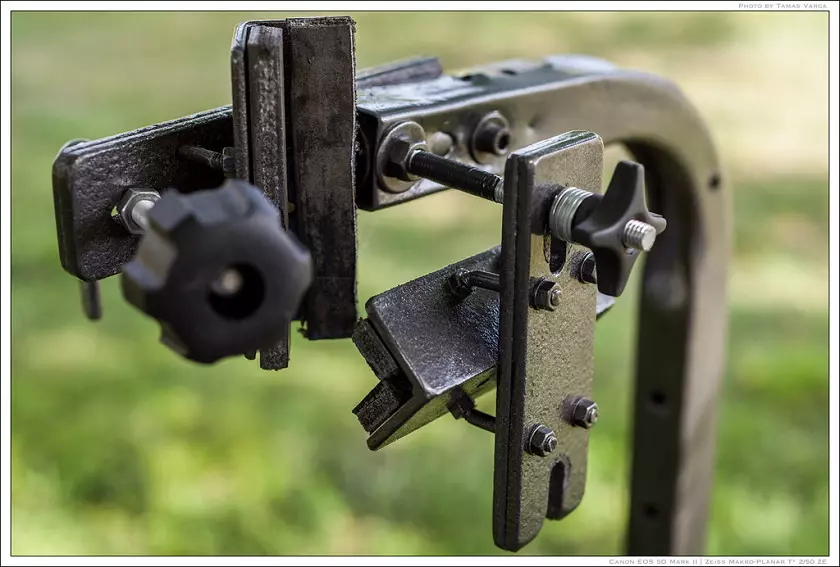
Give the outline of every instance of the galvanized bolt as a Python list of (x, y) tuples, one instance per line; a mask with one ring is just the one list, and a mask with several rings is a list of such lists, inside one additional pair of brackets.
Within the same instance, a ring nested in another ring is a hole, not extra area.
[(558, 441), (556, 435), (553, 430), (541, 424), (538, 424), (532, 428), (528, 443), (527, 449), (529, 453), (542, 457), (549, 455), (556, 449)]
[(588, 429), (594, 426), (598, 419), (598, 407), (596, 403), (586, 398), (581, 398), (574, 405), (572, 416), (574, 425)]
[(112, 218), (123, 226), (126, 230), (132, 234), (140, 235), (145, 233), (148, 223), (148, 212), (160, 198), (160, 194), (156, 191), (151, 189), (129, 189), (124, 193), (119, 202), (112, 211)]
[(629, 249), (642, 250), (646, 252), (650, 251), (655, 242), (657, 234), (656, 228), (651, 225), (631, 218), (625, 225), (622, 235), (622, 243)]
[(532, 307), (539, 310), (544, 310), (553, 311), (559, 306), (561, 299), (560, 290), (556, 283), (547, 279), (540, 279), (534, 285), (532, 291)]
[(597, 277), (595, 255), (591, 252), (587, 252), (580, 261), (578, 265), (578, 279), (584, 283), (597, 284)]

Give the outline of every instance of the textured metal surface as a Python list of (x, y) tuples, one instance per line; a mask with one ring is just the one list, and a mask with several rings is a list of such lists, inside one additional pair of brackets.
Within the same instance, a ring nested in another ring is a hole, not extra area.
[(350, 337), (356, 322), (356, 211), (354, 190), (356, 137), (354, 21), (347, 17), (289, 19), (283, 28), (286, 38), (287, 92), (289, 124), (290, 195), (294, 203), (300, 239), (313, 255), (314, 279), (303, 308), (307, 338), (314, 339)]
[(447, 412), (447, 406), (453, 397), (465, 394), (475, 397), (492, 388), (498, 349), (498, 292), (477, 288), (462, 300), (449, 289), (449, 277), (459, 269), (496, 272), (499, 253), (498, 247), (392, 289), (370, 299), (366, 305), (369, 322), (399, 367), (412, 395), (372, 432), (368, 440), (369, 447), (375, 449), (388, 444)]
[[(598, 133), (606, 143), (624, 143), (646, 170), (650, 208), (669, 218), (669, 226), (646, 259), (640, 309), (631, 505), (627, 547), (632, 554), (702, 554), (712, 470), (717, 399), (723, 370), (726, 320), (726, 271), (731, 235), (730, 200), (708, 132), (697, 112), (672, 82), (648, 74), (621, 70), (593, 57), (547, 57), (547, 70), (530, 61), (508, 61), (489, 65), (462, 78), (441, 77), (434, 65), (419, 64), (414, 70), (390, 73), (384, 67), (356, 78), (362, 104), (403, 119), (418, 119), (431, 138), (438, 134), (454, 139), (450, 157), (464, 157), (471, 124), (460, 125), (460, 114), (480, 110), (493, 111), (502, 106), (481, 87), (510, 72), (509, 78), (534, 72), (552, 75), (544, 82), (525, 89), (504, 110), (512, 125), (511, 149), (581, 126)], [(177, 147), (191, 144), (217, 151), (233, 144), (231, 108), (221, 108), (92, 142), (65, 146), (54, 164), (53, 177), (61, 263), (67, 271), (87, 282), (114, 275), (133, 254), (138, 238), (127, 234), (109, 218), (110, 210), (128, 187), (195, 189), (218, 186), (223, 180), (222, 173), (176, 157)], [(405, 200), (442, 189), (434, 184), (419, 184), (398, 198)], [(374, 203), (374, 195), (359, 191), (358, 206), (374, 209), (391, 203)], [(442, 131), (446, 122), (440, 117), (451, 110), (459, 119), (452, 135)], [(403, 82), (407, 77), (417, 84), (368, 88), (374, 84)], [(359, 179), (366, 180), (364, 162), (360, 163)], [(359, 147), (371, 143), (362, 135)], [(381, 108), (377, 103), (378, 92), (383, 95)]]
[(357, 89), (397, 84), (404, 84), (434, 79), (442, 75), (443, 69), (437, 57), (417, 57), (398, 61), (359, 71), (356, 78)]
[[(62, 265), (67, 272), (85, 281), (104, 279), (118, 273), (122, 265), (133, 256), (139, 237), (125, 234), (110, 218), (110, 211), (127, 188), (148, 187), (160, 191), (175, 186), (182, 192), (219, 186), (225, 180), (222, 172), (178, 155), (179, 147), (195, 146), (220, 152), (226, 147), (239, 146), (249, 139), (246, 120), (234, 121), (232, 106), (228, 105), (189, 116), (92, 141), (76, 140), (62, 147), (54, 163), (52, 177), (59, 252)], [(357, 80), (358, 88), (434, 79), (442, 73), (437, 58), (414, 58), (360, 71)], [(247, 108), (247, 89), (242, 65), (232, 58), (232, 98), (240, 108)], [(236, 152), (237, 178), (250, 179), (250, 153)], [(282, 21), (245, 22), (237, 28), (234, 45), (251, 24), (278, 26)]]
[[(559, 272), (551, 272), (551, 235), (533, 232), (535, 210), (535, 187), (542, 185), (576, 186), (594, 192), (600, 192), (603, 163), (603, 144), (598, 136), (590, 132), (571, 132), (512, 153), (506, 165), (502, 239), (501, 294), (494, 489), (494, 539), (499, 547), (516, 551), (537, 536), (545, 517), (560, 519), (576, 508), (583, 496), (586, 478), (588, 430), (574, 427), (564, 415), (564, 401), (573, 396), (591, 397), (594, 364), (595, 288), (579, 281), (568, 261)], [(554, 312), (531, 309), (530, 298), (533, 282), (537, 277), (555, 282), (561, 293), (562, 306)], [(529, 433), (539, 423), (557, 434), (557, 449), (545, 457), (527, 452)], [(572, 244), (565, 253), (572, 255), (582, 252), (583, 248)]]
[[(373, 147), (373, 155), (383, 134), (393, 123), (405, 120), (414, 120), (422, 126), (430, 137), (441, 131), (453, 138), (454, 144), (447, 157), (472, 165), (496, 174), (502, 174), (505, 156), (481, 151), (478, 164), (473, 156), (473, 138), (484, 117), (499, 114), (509, 122), (507, 148), (509, 152), (571, 129), (565, 123), (574, 118), (575, 108), (556, 104), (557, 92), (579, 87), (587, 82), (623, 75), (604, 62), (587, 58), (554, 56), (539, 62), (503, 62), (471, 70), (458, 77), (448, 75), (409, 85), (395, 85), (360, 89), (358, 96), (359, 121), (364, 137)], [(360, 208), (374, 210), (403, 202), (444, 189), (444, 185), (423, 179), (401, 194), (392, 194), (377, 188), (375, 176), (368, 176), (357, 188), (357, 200)], [(577, 125), (585, 123), (572, 120)]]
[[(371, 434), (367, 444), (373, 449), (377, 449), (411, 432), (449, 411), (449, 406), (463, 396), (476, 397), (495, 387), (495, 376), (498, 359), (499, 292), (476, 285), (468, 294), (458, 294), (452, 287), (452, 276), (463, 273), (475, 275), (490, 288), (498, 285), (498, 279), (487, 276), (498, 271), (500, 247), (492, 249), (387, 291), (370, 299), (366, 307), (369, 318), (358, 323), (352, 339), (381, 383), (353, 410), (365, 429)], [(589, 311), (588, 318), (601, 317), (614, 303), (614, 298), (598, 295), (598, 301), (586, 303), (595, 311)], [(560, 310), (568, 308), (561, 303)]]
[(161, 192), (173, 186), (184, 192), (220, 186), (224, 179), (222, 172), (180, 157), (177, 150), (184, 145), (195, 145), (221, 152), (223, 147), (232, 145), (229, 109), (217, 109), (95, 141), (78, 143), (63, 149), (53, 164), (53, 186), (60, 258), (64, 269), (80, 279), (87, 281), (102, 279), (117, 273), (122, 265), (132, 257), (139, 239), (111, 219), (111, 212), (126, 190), (137, 187), (153, 189)]
[[(235, 31), (231, 55), (233, 123), (237, 177), (247, 180), (262, 190), (278, 210), (283, 229), (289, 230), (288, 176), (287, 172), (285, 90), (283, 55), (283, 29), (246, 22)], [(289, 366), (289, 326), (273, 347), (260, 351), (260, 366), (264, 369), (278, 370)]]

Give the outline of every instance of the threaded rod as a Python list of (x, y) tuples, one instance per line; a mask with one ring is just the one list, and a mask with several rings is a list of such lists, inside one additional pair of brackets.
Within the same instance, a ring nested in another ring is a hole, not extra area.
[(503, 181), (501, 177), (474, 167), (442, 157), (426, 151), (419, 150), (414, 152), (409, 156), (406, 171), (413, 175), (434, 181), (442, 185), (468, 193), (501, 204), (503, 192)]

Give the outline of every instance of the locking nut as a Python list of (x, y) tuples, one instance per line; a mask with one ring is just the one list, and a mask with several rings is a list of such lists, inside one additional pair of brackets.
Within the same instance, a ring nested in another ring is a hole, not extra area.
[(408, 173), (408, 164), (410, 155), (418, 150), (428, 150), (425, 130), (418, 123), (411, 121), (405, 121), (395, 125), (386, 132), (379, 141), (376, 153), (376, 170), (378, 183), (380, 188), (391, 193), (401, 193), (409, 189), (418, 178)]
[(591, 252), (587, 252), (580, 261), (578, 265), (578, 278), (580, 282), (584, 283), (597, 284), (597, 273), (595, 255)]
[(532, 428), (528, 444), (527, 451), (532, 454), (542, 457), (548, 456), (556, 449), (558, 442), (556, 434), (549, 427), (539, 424)]
[(574, 425), (588, 429), (594, 426), (598, 419), (598, 407), (595, 402), (586, 398), (581, 398), (574, 405), (572, 416)]
[(425, 141), (401, 139), (394, 139), (389, 143), (388, 154), (388, 161), (385, 167), (385, 174), (391, 177), (397, 178), (403, 181), (416, 181), (418, 177), (409, 173), (408, 168), (409, 162), (413, 153), (417, 151), (428, 151), (428, 147)]
[(533, 308), (540, 310), (554, 311), (560, 305), (561, 299), (561, 294), (559, 286), (555, 282), (545, 279), (540, 279), (534, 284), (531, 299)]
[(160, 194), (156, 191), (152, 189), (136, 189), (132, 188), (124, 192), (120, 200), (111, 213), (113, 219), (124, 227), (130, 234), (141, 235), (146, 232), (147, 220), (148, 211), (161, 199)]

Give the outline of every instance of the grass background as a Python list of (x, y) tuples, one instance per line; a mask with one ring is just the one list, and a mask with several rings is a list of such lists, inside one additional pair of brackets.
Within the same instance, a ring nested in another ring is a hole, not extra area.
[[(291, 370), (268, 374), (242, 358), (204, 369), (184, 362), (157, 343), (157, 326), (122, 302), (115, 277), (102, 283), (106, 318), (94, 325), (81, 317), (75, 284), (59, 267), (51, 197), (50, 165), (61, 144), (72, 138), (97, 138), (229, 103), (229, 42), (236, 22), (284, 15), (244, 13), (17, 13), (12, 15), (12, 545), (15, 554), (499, 554), (491, 539), (492, 437), (446, 417), (379, 453), (368, 452), (363, 431), (350, 411), (376, 381), (350, 341), (311, 343), (294, 338)], [(624, 66), (658, 73), (676, 80), (708, 120), (722, 155), (735, 206), (735, 242), (731, 273), (729, 350), (707, 552), (719, 554), (825, 554), (828, 550), (828, 182), (827, 111), (828, 15), (813, 13), (359, 13), (356, 18), (359, 68), (418, 54), (438, 54), (448, 70), (508, 58), (574, 52), (602, 56)], [(596, 394), (602, 417), (592, 436), (587, 494), (579, 509), (564, 522), (546, 524), (540, 537), (522, 553), (609, 554), (621, 553), (626, 514), (634, 287), (598, 328)], [(499, 208), (450, 191), (375, 215), (360, 213), (360, 300), (498, 243)]]

